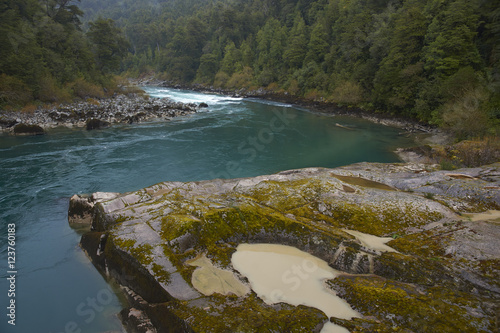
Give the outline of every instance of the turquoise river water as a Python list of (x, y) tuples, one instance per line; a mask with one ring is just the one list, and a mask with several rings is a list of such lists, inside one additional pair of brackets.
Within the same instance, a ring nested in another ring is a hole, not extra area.
[[(88, 131), (82, 129), (57, 128), (49, 130), (46, 136), (24, 137), (0, 134), (0, 332), (84, 333), (107, 332), (121, 332), (122, 328), (117, 316), (123, 304), (102, 276), (95, 270), (78, 245), (80, 235), (67, 225), (67, 211), (69, 198), (76, 193), (90, 193), (98, 191), (122, 192), (135, 190), (163, 181), (195, 181), (204, 179), (246, 177), (273, 173), (283, 170), (315, 166), (322, 167), (334, 167), (363, 161), (378, 162), (397, 162), (399, 158), (392, 152), (395, 148), (412, 144), (409, 140), (398, 134), (400, 130), (352, 118), (316, 114), (290, 105), (255, 99), (243, 99), (147, 86), (147, 92), (154, 97), (168, 97), (183, 102), (206, 103), (210, 106), (195, 114), (165, 122), (155, 122), (127, 125), (115, 125), (106, 130)], [(15, 322), (12, 317), (12, 303), (15, 307)], [(8, 260), (14, 254), (9, 252), (15, 252), (15, 263)], [(15, 238), (15, 244), (9, 248), (9, 242)]]

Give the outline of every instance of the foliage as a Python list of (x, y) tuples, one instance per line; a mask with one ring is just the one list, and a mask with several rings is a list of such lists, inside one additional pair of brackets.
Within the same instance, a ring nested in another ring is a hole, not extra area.
[(454, 145), (452, 150), (455, 154), (457, 160), (463, 165), (467, 167), (475, 167), (500, 161), (500, 140), (496, 137), (488, 137), (483, 139), (465, 140)]
[[(198, 83), (231, 89), (275, 86), (272, 91), (284, 91), (295, 96), (327, 100), (344, 104), (366, 106), (444, 126), (462, 137), (492, 132), (500, 118), (500, 53), (498, 49), (500, 32), (498, 1), (464, 0), (404, 0), (400, 1), (328, 0), (301, 1), (297, 0), (252, 0), (186, 1), (176, 0), (110, 1), (105, 4), (92, 0), (83, 0), (82, 7), (88, 11), (87, 19), (95, 17), (97, 12), (118, 21), (129, 37), (134, 51), (125, 65), (129, 72), (138, 74), (153, 70), (172, 82), (185, 83)], [(465, 126), (469, 121), (473, 121), (473, 126)]]
[[(96, 91), (108, 80), (107, 75), (111, 71), (105, 71), (100, 67), (101, 63), (95, 61), (102, 59), (98, 45), (106, 42), (107, 48), (120, 41), (118, 28), (112, 29), (111, 23), (99, 38), (99, 43), (94, 45), (82, 30), (80, 19), (83, 13), (75, 3), (80, 0), (47, 0), (43, 1), (31, 0), (2, 0), (0, 6), (0, 107), (20, 107), (36, 100), (48, 103), (66, 101), (82, 94), (82, 89), (95, 89), (93, 95), (99, 95)], [(121, 54), (115, 52), (114, 56), (119, 64)], [(111, 38), (104, 41), (103, 36)]]
[(90, 22), (90, 27), (87, 35), (94, 46), (94, 53), (96, 58), (96, 62), (99, 70), (104, 73), (108, 73), (115, 72), (120, 69), (120, 61), (125, 55), (128, 49), (128, 40), (121, 34), (121, 30), (117, 27), (115, 25), (113, 20), (109, 19), (98, 18), (95, 22)]
[[(500, 117), (500, 0), (368, 0), (248, 0), (113, 0), (107, 1), (81, 0), (79, 8), (68, 0), (48, 0), (45, 7), (35, 0), (4, 0), (0, 9), (0, 73), (20, 79), (38, 99), (40, 78), (50, 74), (60, 88), (83, 78), (92, 84), (103, 84), (103, 74), (119, 71), (136, 76), (154, 73), (171, 83), (196, 84), (234, 89), (275, 86), (272, 91), (282, 91), (295, 96), (370, 108), (442, 126), (451, 130), (459, 137), (490, 135), (499, 130)], [(82, 26), (80, 9), (85, 12)], [(81, 27), (89, 29), (85, 35)]]
[(104, 98), (104, 93), (103, 88), (99, 86), (91, 83), (87, 81), (82, 78), (78, 78), (76, 81), (71, 84), (71, 89), (72, 87), (73, 94), (83, 99), (90, 98)]
[(32, 93), (25, 83), (21, 80), (15, 77), (9, 76), (5, 74), (0, 74), (0, 105), (7, 105), (13, 107), (20, 106), (26, 104), (33, 99)]
[(500, 140), (498, 136), (486, 136), (483, 138), (477, 138), (461, 141), (452, 145), (434, 148), (428, 152), (429, 158), (434, 162), (440, 164), (442, 170), (452, 170), (464, 167), (476, 167), (493, 163), (500, 161)]

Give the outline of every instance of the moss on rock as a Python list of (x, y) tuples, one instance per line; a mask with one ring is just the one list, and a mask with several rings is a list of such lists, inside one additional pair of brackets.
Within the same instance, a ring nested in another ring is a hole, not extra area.
[[(424, 198), (418, 188), (438, 183), (449, 189), (448, 182), (458, 181), (438, 171), (423, 170), (416, 174), (408, 165), (361, 164), (332, 170), (312, 168), (247, 179), (219, 180), (190, 183), (166, 182), (135, 192), (112, 197), (94, 203), (92, 214), (94, 231), (82, 237), (82, 246), (96, 252), (91, 257), (98, 266), (142, 297), (146, 304), (140, 304), (158, 330), (168, 332), (318, 332), (328, 318), (318, 310), (302, 306), (296, 307), (283, 304), (267, 305), (253, 293), (240, 297), (216, 294), (205, 296), (196, 291), (191, 282), (194, 269), (186, 262), (204, 253), (218, 269), (232, 270), (231, 257), (239, 243), (272, 243), (293, 246), (323, 259), (333, 268), (349, 273), (328, 284), (364, 316), (350, 320), (330, 319), (354, 332), (488, 332), (494, 330), (495, 311), (494, 306), (500, 295), (498, 265), (500, 254), (495, 242), (498, 225), (493, 222), (464, 221), (452, 208), (453, 201), (442, 195), (443, 203)], [(383, 252), (373, 249), (341, 229), (347, 229), (378, 236), (396, 236), (387, 245), (399, 252)], [(500, 182), (493, 177), (500, 171), (500, 164), (482, 170), (461, 172), (474, 175), (468, 190), (480, 191), (485, 178), (492, 186)], [(492, 201), (489, 187), (476, 199)], [(97, 256), (99, 246), (104, 253)], [(102, 234), (108, 239), (103, 243)]]
[[(338, 294), (352, 304), (355, 309), (365, 316), (373, 318), (389, 327), (394, 331), (405, 329), (415, 332), (451, 332), (491, 332), (495, 331), (494, 308), (485, 305), (482, 299), (470, 294), (438, 286), (424, 287), (408, 283), (398, 282), (375, 276), (343, 276), (329, 282), (332, 288), (338, 290)], [(352, 331), (361, 331), (363, 319), (359, 319), (349, 326)]]

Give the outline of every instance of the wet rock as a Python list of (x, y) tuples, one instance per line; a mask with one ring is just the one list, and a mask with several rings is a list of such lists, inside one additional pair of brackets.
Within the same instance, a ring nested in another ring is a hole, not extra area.
[(42, 127), (41, 127), (37, 125), (32, 125), (21, 123), (23, 124), (19, 124), (14, 127), (14, 134), (19, 135), (41, 135), (45, 134), (45, 132)]
[(106, 128), (110, 126), (110, 123), (106, 121), (99, 119), (92, 118), (92, 119), (87, 120), (86, 125), (86, 129), (88, 130), (101, 129)]
[(76, 194), (71, 197), (69, 205), (68, 214), (68, 220), (71, 225), (86, 225), (90, 226), (92, 219), (94, 204), (90, 197), (81, 196)]
[(203, 102), (199, 104), (199, 107), (202, 108), (208, 108), (208, 104)]
[(126, 308), (120, 313), (120, 317), (126, 328), (128, 332), (135, 333), (154, 333), (158, 332), (147, 315), (142, 311), (138, 309), (134, 308)]
[(10, 128), (14, 126), (18, 123), (18, 121), (14, 119), (10, 119), (8, 118), (4, 119), (3, 117), (0, 117), (0, 128), (2, 127), (6, 128)]
[[(474, 219), (462, 217), (462, 207), (475, 212), (499, 208), (500, 163), (478, 168), (457, 170), (452, 174), (427, 165), (361, 163), (335, 169), (313, 168), (286, 171), (271, 175), (240, 179), (203, 181), (190, 183), (164, 182), (135, 192), (120, 194), (93, 194), (92, 199), (92, 231), (83, 236), (81, 243), (96, 267), (139, 297), (131, 297), (131, 307), (141, 312), (130, 309), (124, 312), (124, 320), (132, 330), (141, 325), (145, 314), (157, 331), (202, 332), (241, 331), (250, 332), (275, 331), (318, 332), (329, 319), (319, 310), (282, 303), (271, 305), (265, 303), (252, 292), (226, 295), (217, 292), (205, 295), (191, 282), (201, 274), (191, 264), (195, 258), (204, 258), (214, 266), (213, 271), (236, 272), (230, 259), (239, 243), (272, 243), (292, 246), (319, 257), (344, 274), (328, 283), (331, 289), (349, 302), (363, 317), (350, 320), (330, 319), (336, 323), (355, 331), (391, 331), (394, 327), (409, 332), (495, 331), (495, 302), (500, 298), (500, 255), (497, 244), (500, 225), (494, 220), (495, 214), (474, 215)], [(360, 233), (382, 237), (393, 252), (362, 239)], [(74, 215), (79, 212), (79, 198), (72, 198)], [(425, 194), (431, 187), (437, 192), (433, 198)], [(248, 285), (241, 277), (240, 283)]]

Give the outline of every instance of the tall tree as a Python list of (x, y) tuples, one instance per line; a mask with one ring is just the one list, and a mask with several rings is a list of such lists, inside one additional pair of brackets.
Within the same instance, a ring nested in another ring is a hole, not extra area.
[(426, 45), (424, 49), (424, 55), (425, 69), (430, 73), (440, 76), (448, 76), (453, 74), (460, 68), (470, 66), (478, 69), (481, 64), (481, 60), (475, 41), (479, 24), (476, 1), (464, 0), (459, 0), (451, 1), (449, 0), (445, 2), (445, 8), (434, 16), (433, 20), (429, 26), (426, 38)]
[(94, 53), (97, 61), (98, 67), (102, 72), (106, 73), (117, 72), (120, 68), (120, 61), (125, 55), (129, 46), (129, 44), (122, 32), (120, 28), (117, 27), (112, 19), (100, 18), (93, 22), (90, 22), (87, 34), (94, 45)]
[(302, 66), (307, 50), (307, 46), (308, 42), (307, 33), (305, 22), (300, 13), (298, 13), (294, 20), (294, 24), (290, 32), (288, 39), (287, 46), (283, 55), (284, 60), (289, 68), (296, 69)]

